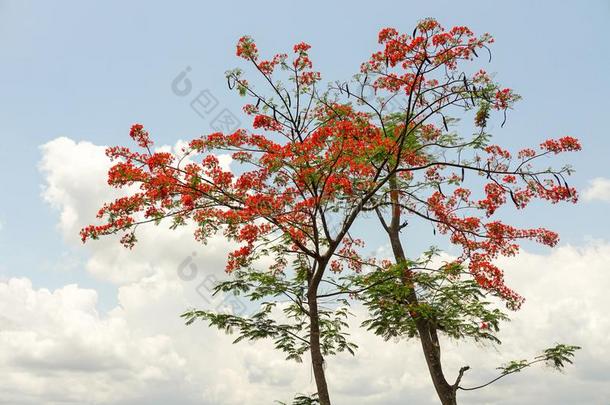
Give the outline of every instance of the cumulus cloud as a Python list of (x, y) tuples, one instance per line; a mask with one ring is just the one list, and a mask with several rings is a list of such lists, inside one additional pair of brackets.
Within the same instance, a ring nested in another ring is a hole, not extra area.
[[(240, 404), (268, 404), (273, 399), (288, 399), (292, 393), (314, 391), (308, 366), (287, 362), (266, 343), (231, 345), (230, 338), (199, 324), (186, 328), (177, 316), (184, 308), (184, 297), (192, 293), (191, 285), (169, 280), (160, 274), (119, 288), (119, 305), (106, 314), (99, 314), (95, 307), (96, 293), (70, 285), (53, 292), (33, 288), (27, 280), (14, 279), (0, 285), (1, 309), (4, 316), (0, 336), (0, 371), (7, 377), (2, 383), (0, 398), (16, 403), (32, 403), (62, 401), (121, 404), (162, 403), (165, 397), (179, 403)], [(448, 375), (453, 378), (460, 366), (467, 364), (473, 368), (462, 381), (465, 386), (475, 386), (496, 376), (495, 367), (509, 360), (533, 357), (541, 349), (559, 342), (581, 345), (575, 364), (562, 375), (540, 366), (507, 378), (486, 390), (460, 393), (461, 400), (468, 404), (559, 403), (600, 403), (609, 396), (610, 362), (607, 350), (610, 345), (610, 322), (605, 312), (610, 305), (606, 290), (610, 278), (606, 263), (610, 262), (610, 244), (599, 242), (583, 247), (564, 246), (547, 255), (527, 253), (503, 263), (510, 283), (529, 299), (522, 310), (513, 314), (513, 320), (501, 334), (504, 344), (498, 349), (444, 341), (444, 361)], [(361, 405), (414, 403), (437, 404), (417, 341), (386, 342), (360, 329), (354, 329), (352, 335), (360, 347), (355, 357), (344, 355), (329, 359), (328, 376), (336, 403)], [(354, 325), (362, 319), (362, 311), (355, 307)]]
[[(216, 307), (223, 298), (212, 298), (207, 288), (210, 277), (222, 278), (227, 244), (220, 237), (203, 246), (193, 243), (191, 229), (169, 230), (162, 226), (141, 234), (139, 245), (132, 251), (124, 250), (116, 241), (104, 240), (85, 245), (91, 255), (85, 266), (86, 270), (118, 286), (118, 306), (105, 313), (98, 312), (96, 291), (71, 285), (52, 291), (34, 287), (28, 279), (13, 279), (0, 282), (0, 375), (0, 402), (29, 404), (48, 403), (160, 404), (164, 403), (232, 405), (237, 404), (271, 404), (275, 398), (287, 401), (295, 392), (310, 393), (315, 390), (309, 365), (287, 362), (268, 342), (232, 346), (230, 337), (197, 323), (187, 328), (178, 315), (190, 306)], [(609, 281), (610, 243), (598, 242), (582, 247), (563, 246), (545, 255), (526, 253), (501, 263), (507, 270), (507, 281), (528, 300), (502, 333), (504, 343), (500, 349), (443, 341), (445, 367), (450, 378), (466, 363), (473, 368), (464, 378), (464, 385), (475, 386), (495, 376), (495, 367), (506, 361), (534, 356), (538, 350), (560, 341), (583, 346), (574, 365), (563, 375), (539, 368), (508, 377), (485, 391), (459, 392), (464, 404), (560, 403), (600, 403), (608, 398), (610, 327), (606, 311), (610, 304), (606, 291)], [(357, 327), (350, 332), (360, 348), (355, 357), (343, 355), (328, 359), (328, 375), (334, 403), (359, 405), (438, 404), (417, 341), (386, 342)], [(46, 183), (42, 196), (59, 211), (59, 229), (69, 243), (79, 243), (74, 235), (82, 225), (90, 221), (99, 205), (113, 196), (104, 181), (108, 165), (102, 147), (61, 137), (43, 146), (42, 168)], [(363, 309), (355, 307), (354, 326), (364, 318)], [(180, 273), (185, 268), (197, 270), (191, 274)]]
[(0, 284), (0, 309), (4, 316), (0, 333), (0, 361), (3, 377), (0, 399), (14, 403), (34, 403), (75, 402), (106, 403), (118, 397), (129, 399), (142, 386), (152, 387), (159, 382), (184, 378), (184, 359), (174, 350), (172, 339), (168, 336), (160, 334), (138, 336), (124, 318), (117, 316), (100, 317), (96, 310), (97, 295), (95, 291), (79, 288), (75, 285), (68, 285), (52, 292), (45, 289), (33, 289), (30, 281), (26, 279), (12, 279)]
[[(222, 237), (212, 238), (204, 247), (193, 240), (193, 229), (190, 225), (172, 231), (161, 225), (153, 230), (141, 234), (134, 250), (126, 250), (112, 237), (89, 243), (84, 247), (90, 254), (84, 268), (100, 279), (116, 284), (118, 288), (118, 306), (98, 319), (101, 324), (109, 319), (120, 320), (145, 341), (156, 336), (165, 336), (185, 363), (180, 366), (183, 375), (166, 378), (166, 386), (186, 387), (183, 391), (167, 389), (168, 398), (179, 398), (178, 403), (201, 403), (218, 404), (269, 403), (281, 382), (287, 392), (309, 391), (310, 382), (306, 377), (294, 379), (300, 370), (306, 374), (308, 370), (306, 366), (287, 363), (266, 344), (240, 350), (244, 357), (225, 359), (231, 348), (232, 339), (200, 325), (187, 328), (179, 314), (192, 307), (219, 308), (233, 302), (235, 298), (223, 296), (212, 296), (210, 286), (224, 275), (226, 255), (230, 247)], [(95, 213), (102, 204), (120, 195), (107, 186), (105, 180), (110, 163), (104, 154), (105, 147), (60, 137), (41, 147), (43, 155), (40, 166), (45, 182), (42, 193), (43, 198), (59, 212), (58, 229), (69, 244), (81, 244), (77, 234), (81, 227), (95, 220)], [(160, 388), (163, 384), (155, 383), (127, 384), (139, 399), (123, 395), (117, 390), (116, 397), (102, 399), (102, 403), (166, 403)], [(112, 370), (102, 370), (91, 360), (92, 373), (105, 373), (114, 374)], [(229, 169), (231, 161), (230, 156), (218, 156), (225, 169)], [(183, 145), (179, 142), (175, 147), (163, 146), (158, 149), (165, 151), (176, 151)], [(136, 338), (123, 336), (108, 336), (108, 340), (117, 339), (130, 339), (139, 344)], [(235, 390), (234, 384), (250, 388)], [(248, 310), (240, 300), (238, 308)], [(136, 368), (146, 367), (145, 363)]]
[(598, 201), (610, 202), (610, 179), (605, 178), (601, 177), (597, 177), (589, 181), (588, 187), (584, 190), (583, 195), (584, 200), (589, 201), (600, 200)]
[[(65, 240), (69, 243), (80, 245), (79, 230), (96, 220), (95, 215), (102, 204), (120, 196), (122, 191), (111, 188), (106, 183), (107, 173), (111, 163), (105, 155), (105, 146), (100, 146), (84, 141), (77, 142), (65, 137), (60, 137), (41, 146), (42, 158), (39, 167), (45, 180), (42, 190), (42, 198), (59, 211), (58, 227)], [(201, 250), (201, 246), (192, 239), (193, 228), (186, 226), (172, 232), (162, 225), (153, 232), (149, 232), (132, 251), (125, 250), (117, 242), (117, 237), (106, 237), (85, 246), (92, 254), (87, 263), (87, 270), (100, 279), (121, 285), (139, 280), (153, 275), (157, 272), (169, 269), (175, 274), (176, 265), (192, 252)], [(224, 254), (228, 249), (228, 245), (221, 237), (212, 239), (205, 248), (206, 262), (201, 265), (208, 272), (222, 273), (224, 266)], [(180, 141), (174, 147), (166, 146), (159, 147), (160, 151), (174, 152), (181, 149), (184, 143)], [(223, 155), (218, 158), (224, 169), (229, 169), (231, 161), (230, 155)]]
[(39, 168), (46, 180), (42, 190), (42, 196), (46, 202), (59, 210), (60, 214), (58, 225), (63, 235), (70, 241), (78, 241), (78, 230), (94, 217), (102, 202), (117, 195), (105, 182), (106, 174), (111, 164), (104, 152), (106, 147), (96, 145), (85, 141), (77, 142), (64, 136), (53, 140), (41, 146), (42, 157)]

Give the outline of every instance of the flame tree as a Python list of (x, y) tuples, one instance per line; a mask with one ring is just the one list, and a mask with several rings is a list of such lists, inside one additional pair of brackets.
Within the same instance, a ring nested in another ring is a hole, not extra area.
[[(505, 302), (509, 309), (518, 309), (524, 299), (504, 283), (502, 270), (493, 263), (498, 256), (514, 256), (525, 238), (553, 247), (559, 239), (556, 233), (542, 228), (520, 229), (495, 219), (497, 209), (509, 203), (522, 210), (534, 199), (576, 202), (577, 194), (564, 180), (571, 172), (570, 167), (537, 169), (535, 163), (539, 158), (581, 149), (577, 139), (567, 136), (519, 151), (516, 155), (490, 142), (487, 123), (494, 111), (503, 117), (520, 96), (496, 83), (486, 71), (466, 68), (494, 41), (490, 35), (477, 36), (464, 26), (446, 30), (431, 18), (419, 22), (410, 36), (387, 27), (379, 33), (380, 50), (372, 55), (350, 81), (321, 85), (321, 74), (313, 69), (307, 43), (294, 45), (292, 57), (281, 53), (263, 61), (252, 38), (242, 36), (237, 45), (237, 55), (249, 62), (267, 89), (263, 91), (248, 82), (241, 68), (227, 72), (228, 86), (254, 101), (243, 108), (252, 118), (253, 131), (241, 129), (229, 134), (214, 133), (191, 140), (180, 156), (154, 150), (152, 140), (142, 125), (135, 124), (129, 133), (140, 149), (134, 150), (121, 146), (107, 148), (107, 155), (115, 162), (108, 174), (109, 186), (128, 189), (125, 196), (104, 205), (97, 215), (104, 222), (88, 226), (81, 231), (83, 241), (119, 232), (123, 244), (130, 248), (137, 242), (136, 231), (142, 224), (169, 221), (172, 227), (195, 223), (195, 238), (203, 243), (219, 232), (237, 245), (227, 258), (226, 272), (231, 275), (215, 289), (247, 296), (258, 309), (251, 317), (194, 309), (182, 314), (189, 324), (199, 318), (239, 336), (236, 340), (269, 338), (290, 359), (301, 360), (302, 354), (309, 353), (317, 390), (313, 397), (299, 396), (294, 403), (331, 404), (325, 371), (325, 357), (346, 350), (353, 353), (356, 345), (349, 340), (347, 319), (349, 302), (356, 300), (367, 306), (370, 316), (363, 326), (386, 338), (402, 336), (419, 339), (434, 386), (443, 404), (456, 404), (456, 393), (460, 385), (466, 366), (451, 385), (442, 370), (439, 335), (495, 342), (500, 321), (508, 318), (488, 297)], [(460, 248), (461, 256), (439, 267), (432, 266), (435, 248), (411, 260), (405, 253), (403, 232), (415, 219), (426, 222)], [(355, 221), (376, 221), (379, 233), (387, 236), (395, 260), (391, 261), (364, 256)], [(559, 367), (570, 361), (576, 346), (557, 345), (531, 361), (514, 361), (503, 367), (500, 378), (542, 360)], [(219, 165), (218, 153), (230, 154), (239, 168), (229, 172)], [(456, 132), (457, 117), (472, 123), (473, 134), (465, 137)]]

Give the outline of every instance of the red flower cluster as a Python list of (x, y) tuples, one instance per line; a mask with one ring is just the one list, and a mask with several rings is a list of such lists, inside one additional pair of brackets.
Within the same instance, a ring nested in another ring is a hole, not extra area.
[[(476, 50), (494, 41), (487, 33), (477, 38), (469, 28), (462, 26), (456, 26), (447, 32), (435, 19), (427, 19), (420, 22), (412, 36), (399, 33), (395, 28), (384, 28), (379, 32), (378, 41), (383, 46), (382, 50), (375, 53), (360, 67), (363, 73), (379, 75), (373, 84), (376, 90), (382, 89), (392, 92), (403, 91), (409, 95), (415, 91), (435, 90), (438, 85), (438, 80), (434, 78), (427, 79), (426, 75), (434, 71), (436, 67), (441, 66), (449, 70), (455, 70), (461, 60), (470, 60), (476, 54)], [(396, 67), (395, 71), (389, 70)]]
[(271, 75), (275, 69), (278, 64), (283, 64), (288, 55), (284, 54), (277, 54), (272, 58), (274, 59), (262, 61), (257, 63), (257, 66), (261, 73), (265, 75)]
[(521, 97), (516, 94), (512, 90), (508, 88), (503, 89), (499, 90), (495, 93), (495, 99), (493, 105), (495, 109), (502, 110), (507, 109), (514, 102), (516, 101)]
[[(294, 93), (273, 87), (278, 95), (287, 92), (285, 111), (261, 98), (243, 109), (253, 117), (253, 128), (276, 132), (264, 135), (238, 130), (231, 133), (214, 133), (191, 141), (182, 156), (149, 150), (153, 143), (141, 124), (132, 125), (130, 135), (142, 149), (138, 152), (122, 147), (109, 147), (105, 153), (114, 163), (108, 174), (108, 183), (115, 188), (138, 186), (138, 190), (103, 206), (97, 214), (106, 223), (87, 226), (81, 232), (82, 240), (123, 232), (122, 243), (130, 247), (135, 243), (134, 226), (171, 217), (175, 227), (191, 221), (196, 224), (195, 237), (202, 242), (219, 231), (239, 245), (228, 255), (227, 272), (249, 267), (260, 255), (272, 252), (314, 254), (310, 246), (319, 246), (330, 231), (321, 214), (339, 213), (374, 202), (384, 204), (390, 175), (400, 184), (393, 197), (402, 200), (396, 210), (429, 220), (463, 252), (457, 263), (465, 263), (477, 282), (518, 308), (523, 299), (505, 285), (502, 271), (493, 262), (497, 257), (517, 254), (520, 240), (526, 239), (554, 247), (559, 235), (542, 228), (519, 229), (490, 218), (510, 200), (520, 209), (536, 198), (557, 202), (578, 200), (576, 191), (564, 182), (562, 172), (532, 171), (530, 162), (539, 156), (582, 149), (577, 139), (568, 137), (542, 142), (539, 153), (530, 148), (519, 151), (516, 169), (511, 169), (512, 153), (496, 145), (474, 146), (472, 159), (445, 160), (448, 151), (457, 150), (458, 141), (450, 132), (445, 116), (423, 114), (453, 106), (481, 107), (478, 121), (484, 123), (491, 108), (506, 110), (519, 98), (512, 90), (499, 87), (483, 70), (471, 75), (454, 73), (459, 63), (473, 58), (477, 51), (494, 41), (488, 34), (477, 37), (468, 27), (458, 26), (446, 31), (436, 20), (421, 20), (412, 36), (388, 27), (378, 32), (381, 49), (362, 65), (361, 71), (376, 78), (371, 82), (376, 91), (416, 95), (408, 108), (413, 119), (385, 126), (355, 103), (315, 102), (304, 112), (291, 116), (298, 104), (291, 95), (306, 94), (305, 88), (320, 80), (320, 73), (313, 71), (306, 42), (294, 45), (295, 59), (287, 64), (287, 54), (277, 54), (270, 60), (258, 61), (258, 50), (253, 40), (245, 35), (237, 43), (237, 55), (250, 61), (268, 80), (278, 66), (289, 72), (295, 85)], [(337, 241), (329, 261), (331, 270), (360, 272), (363, 266), (376, 263), (362, 257), (358, 251), (363, 242), (348, 235)], [(235, 174), (221, 167), (217, 153), (228, 153), (244, 166)], [(474, 172), (487, 178), (479, 193), (464, 187), (466, 174)], [(273, 266), (274, 271), (281, 271), (287, 261), (283, 256)], [(450, 86), (437, 72), (449, 72)], [(248, 88), (248, 82), (236, 76), (239, 87)]]
[(236, 49), (236, 55), (244, 59), (257, 60), (258, 58), (258, 51), (256, 45), (250, 36), (244, 36), (239, 39)]
[[(258, 63), (258, 50), (253, 39), (247, 35), (239, 39), (237, 46), (237, 55), (245, 59), (252, 61), (261, 74), (268, 77), (272, 75), (279, 64), (286, 68), (289, 66), (286, 64), (287, 54), (281, 53), (277, 54), (270, 60), (263, 60)], [(297, 54), (295, 58), (292, 62), (292, 66), (295, 70), (296, 80), (299, 85), (306, 87), (311, 85), (321, 79), (321, 73), (311, 70), (313, 65), (308, 55), (308, 51), (311, 47), (309, 44), (302, 42), (293, 46), (294, 53)], [(259, 112), (251, 105), (247, 105), (244, 110), (249, 114)], [(236, 80), (242, 89), (248, 87), (248, 83), (243, 79)]]
[(547, 140), (540, 145), (541, 149), (553, 152), (556, 154), (561, 152), (572, 151), (580, 151), (581, 147), (580, 142), (575, 137), (566, 136), (556, 140), (552, 139)]
[(282, 130), (282, 125), (275, 118), (264, 115), (256, 115), (253, 122), (253, 127), (257, 129), (262, 128), (266, 130), (277, 131)]
[(145, 148), (151, 146), (152, 142), (150, 141), (148, 132), (144, 130), (143, 125), (139, 124), (134, 124), (131, 128), (130, 133), (130, 137), (136, 141), (139, 146)]
[(303, 42), (300, 43), (295, 45), (294, 45), (293, 49), (295, 53), (303, 53), (308, 51), (311, 47), (310, 45)]
[[(190, 142), (185, 154), (200, 153), (205, 154), (199, 163), (190, 163), (181, 168), (175, 155), (165, 152), (145, 153), (133, 152), (126, 148), (109, 148), (106, 153), (117, 162), (109, 171), (109, 183), (117, 187), (138, 184), (141, 192), (126, 198), (122, 198), (104, 206), (99, 214), (108, 221), (106, 225), (86, 227), (81, 234), (83, 240), (126, 230), (141, 221), (171, 216), (178, 225), (191, 218), (199, 225), (194, 236), (203, 241), (222, 227), (226, 236), (243, 244), (230, 255), (227, 266), (228, 272), (248, 265), (256, 253), (254, 245), (275, 233), (283, 233), (296, 246), (305, 246), (310, 240), (315, 221), (316, 204), (329, 203), (339, 198), (344, 200), (355, 199), (374, 184), (375, 169), (362, 159), (363, 154), (387, 153), (392, 144), (365, 114), (358, 113), (349, 106), (329, 106), (316, 112), (327, 124), (317, 129), (301, 142), (282, 144), (273, 141), (268, 137), (239, 130), (229, 134), (215, 133)], [(237, 159), (255, 162), (256, 169), (245, 171), (237, 177), (220, 166), (214, 150), (228, 150)], [(282, 129), (275, 118), (256, 114), (253, 127), (276, 131)], [(342, 250), (349, 268), (356, 266), (355, 253), (347, 244)], [(302, 192), (313, 185), (319, 185), (319, 195), (303, 199)], [(332, 110), (343, 110), (340, 118), (331, 114)], [(283, 224), (280, 229), (270, 226), (270, 219), (276, 224)], [(135, 242), (135, 238), (126, 235), (125, 243)], [(137, 127), (138, 133), (146, 133), (142, 127)]]
[(484, 148), (484, 149), (487, 153), (491, 155), (490, 159), (494, 159), (501, 158), (508, 159), (512, 158), (510, 152), (504, 149), (497, 145), (490, 145)]
[[(491, 180), (484, 187), (485, 199), (472, 200), (470, 190), (460, 186), (455, 189), (452, 195), (446, 196), (440, 191), (434, 192), (426, 201), (425, 209), (433, 214), (438, 230), (442, 233), (449, 234), (451, 242), (461, 246), (463, 254), (459, 261), (467, 262), (470, 271), (481, 286), (495, 292), (516, 309), (521, 304), (522, 298), (504, 284), (503, 273), (492, 261), (499, 256), (514, 256), (519, 250), (518, 239), (528, 239), (549, 246), (555, 246), (558, 241), (558, 234), (543, 228), (529, 229), (519, 229), (498, 221), (483, 222), (480, 216), (457, 215), (465, 209), (476, 209), (483, 210), (486, 217), (490, 217), (510, 198), (517, 208), (523, 208), (534, 198), (546, 199), (554, 203), (561, 201), (577, 202), (577, 191), (566, 184), (561, 184), (550, 179), (542, 181), (538, 179), (539, 174), (533, 175), (523, 171), (523, 162), (514, 173), (509, 171), (511, 153), (494, 144), (483, 148), (488, 155), (484, 166), (470, 168), (484, 174)], [(566, 137), (556, 141), (550, 140), (543, 143), (542, 149), (556, 153), (580, 149), (580, 144), (573, 138)], [(440, 172), (443, 165), (436, 165), (426, 171), (426, 178), (439, 184), (447, 180)], [(531, 159), (540, 156), (531, 149), (524, 149), (517, 154), (520, 159)], [(463, 177), (453, 175), (449, 178), (458, 185), (463, 181)]]

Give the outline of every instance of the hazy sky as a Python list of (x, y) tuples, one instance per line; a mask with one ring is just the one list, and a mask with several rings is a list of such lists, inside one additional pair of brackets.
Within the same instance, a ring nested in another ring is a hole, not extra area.
[[(433, 16), (446, 26), (467, 25), (477, 33), (490, 32), (495, 38), (492, 63), (479, 62), (498, 79), (524, 96), (503, 128), (494, 128), (496, 142), (509, 146), (535, 145), (546, 138), (567, 135), (579, 136), (585, 150), (568, 158), (576, 170), (571, 184), (582, 190), (584, 199), (576, 206), (537, 205), (527, 212), (507, 214), (512, 221), (549, 227), (561, 233), (561, 247), (553, 253), (533, 247), (511, 267), (558, 265), (515, 276), (515, 282), (532, 295), (555, 301), (515, 320), (510, 336), (518, 340), (506, 350), (520, 353), (533, 340), (573, 334), (589, 349), (577, 371), (558, 377), (543, 373), (548, 396), (559, 383), (566, 404), (585, 390), (603, 394), (588, 397), (591, 403), (610, 396), (603, 384), (610, 376), (599, 360), (610, 353), (598, 345), (610, 347), (608, 319), (596, 319), (600, 306), (609, 304), (601, 287), (610, 287), (607, 259), (610, 255), (610, 185), (608, 120), (610, 87), (610, 1), (446, 1), (168, 2), (122, 1), (88, 2), (0, 1), (0, 183), (4, 187), (0, 204), (0, 341), (11, 351), (0, 349), (0, 369), (11, 377), (0, 383), (0, 403), (83, 402), (136, 404), (152, 392), (159, 398), (180, 398), (183, 403), (197, 402), (203, 394), (211, 404), (234, 404), (246, 399), (262, 404), (271, 391), (282, 399), (301, 386), (293, 367), (274, 357), (274, 368), (252, 348), (216, 375), (205, 368), (206, 359), (196, 363), (183, 346), (196, 345), (203, 333), (223, 348), (230, 346), (212, 331), (183, 328), (176, 316), (195, 295), (196, 283), (188, 287), (175, 278), (175, 269), (197, 246), (191, 244), (188, 233), (161, 234), (147, 240), (132, 255), (104, 242), (83, 248), (77, 239), (78, 228), (90, 221), (103, 199), (109, 198), (103, 174), (107, 167), (101, 146), (127, 143), (129, 127), (136, 122), (144, 123), (159, 144), (169, 144), (210, 132), (213, 116), (224, 107), (239, 117), (243, 100), (227, 89), (223, 71), (241, 64), (235, 56), (235, 40), (247, 33), (255, 38), (263, 55), (289, 50), (293, 44), (304, 40), (312, 45), (311, 56), (326, 80), (348, 79), (375, 48), (377, 30), (388, 25), (410, 32), (419, 19)], [(426, 378), (410, 379), (394, 357), (386, 359), (394, 377), (370, 383), (368, 394), (348, 394), (363, 384), (335, 375), (337, 396), (348, 403), (371, 404), (397, 403), (412, 394), (423, 403), (430, 400)], [(210, 116), (197, 115), (188, 103), (202, 90), (209, 90), (220, 104)], [(202, 265), (222, 275), (222, 241), (216, 248), (198, 253)], [(188, 66), (193, 91), (182, 98), (171, 91), (172, 80)], [(512, 403), (501, 396), (519, 386), (507, 384), (502, 395), (478, 396), (475, 403)], [(157, 325), (161, 321), (146, 314), (145, 303), (167, 316), (167, 327)], [(215, 378), (241, 382), (240, 394), (222, 385)], [(208, 347), (192, 349), (201, 360), (214, 357)], [(543, 319), (549, 330), (531, 328), (532, 317)], [(525, 386), (524, 402), (536, 397), (536, 387)], [(561, 319), (563, 311), (573, 311), (575, 325)], [(384, 350), (385, 344), (366, 335), (376, 350)], [(555, 298), (548, 296), (550, 282), (562, 294)], [(73, 384), (84, 389), (59, 389), (57, 384)], [(340, 360), (338, 368), (352, 369), (348, 360)], [(590, 278), (572, 270), (585, 266)], [(373, 349), (365, 349), (363, 359), (372, 359)], [(535, 333), (519, 343), (526, 329)], [(32, 316), (36, 319), (30, 326), (22, 319)], [(308, 369), (298, 371), (308, 383)], [(69, 360), (72, 347), (80, 358)], [(392, 396), (375, 396), (377, 392), (393, 392)], [(374, 381), (364, 372), (361, 381)], [(158, 253), (159, 242), (168, 248)], [(541, 340), (539, 347), (554, 343)], [(99, 345), (112, 347), (98, 352)]]

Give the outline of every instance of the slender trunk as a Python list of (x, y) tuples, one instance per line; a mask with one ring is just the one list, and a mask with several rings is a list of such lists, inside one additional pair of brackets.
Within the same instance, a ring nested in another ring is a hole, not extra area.
[[(414, 318), (422, 348), (432, 381), (442, 405), (457, 405), (456, 398), (457, 384), (453, 385), (449, 384), (446, 379), (442, 368), (441, 357), (441, 352), (436, 327), (427, 320), (420, 318)], [(392, 177), (389, 183), (392, 190), (390, 193), (392, 204), (392, 217), (389, 225), (386, 229), (388, 233), (392, 250), (395, 258), (396, 263), (404, 263), (407, 259), (399, 236), (400, 228), (400, 215), (399, 196), (396, 179)], [(402, 280), (403, 284), (412, 289), (407, 298), (407, 305), (417, 306), (418, 302), (411, 273), (409, 269), (405, 268), (403, 273)]]
[(441, 362), (440, 350), (440, 346), (436, 337), (436, 329), (425, 322), (418, 322), (417, 328), (419, 333), (420, 340), (430, 374), (436, 391), (442, 404), (445, 405), (457, 405), (456, 392), (456, 387), (448, 383), (444, 375)]
[(313, 289), (309, 294), (308, 299), (308, 303), (310, 319), (310, 352), (314, 377), (316, 384), (319, 400), (321, 405), (331, 405), (324, 369), (324, 361), (320, 347), (320, 334), (318, 308), (317, 297), (317, 289)]

